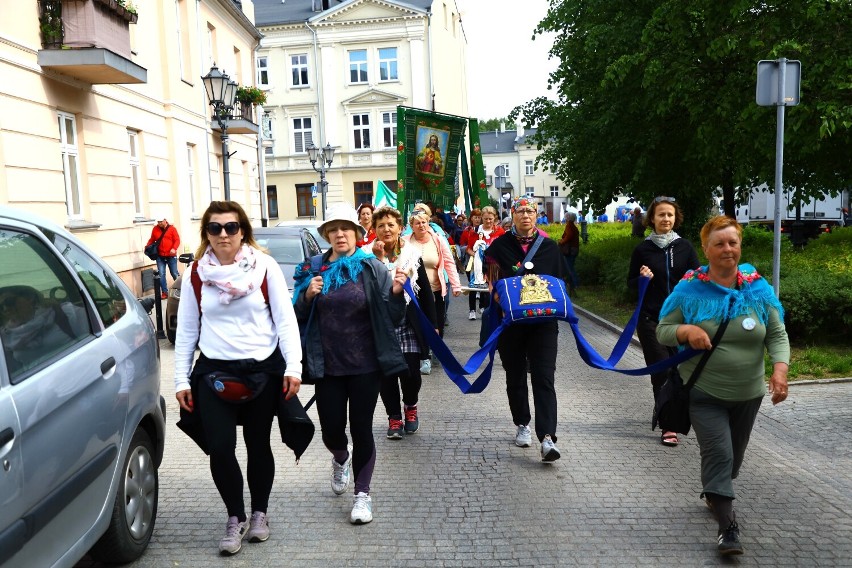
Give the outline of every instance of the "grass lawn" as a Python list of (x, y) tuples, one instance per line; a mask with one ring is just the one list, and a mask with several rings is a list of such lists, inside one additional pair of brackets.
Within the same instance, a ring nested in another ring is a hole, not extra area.
[[(807, 379), (847, 377), (852, 376), (852, 353), (847, 346), (835, 345), (826, 345), (814, 346), (793, 344), (792, 348), (790, 369), (788, 375), (790, 381)], [(626, 305), (618, 299), (615, 293), (602, 286), (585, 287), (581, 286), (573, 299), (573, 303), (609, 321), (622, 326), (626, 324), (635, 306)], [(767, 373), (770, 372), (767, 360)]]

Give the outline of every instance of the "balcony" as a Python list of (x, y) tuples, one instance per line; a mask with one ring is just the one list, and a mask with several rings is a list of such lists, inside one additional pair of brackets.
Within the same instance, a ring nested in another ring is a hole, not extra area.
[(131, 60), (129, 24), (137, 22), (138, 15), (116, 0), (39, 0), (39, 18), (43, 49), (38, 52), (38, 63), (43, 68), (67, 75), (91, 84), (130, 84), (147, 82), (147, 70), (135, 64)]
[[(252, 104), (239, 101), (235, 101), (234, 109), (228, 121), (227, 130), (229, 134), (257, 134), (260, 130), (258, 125), (253, 120), (253, 113), (254, 109)], [(217, 132), (222, 131), (217, 121), (213, 118), (212, 123), (212, 129)]]

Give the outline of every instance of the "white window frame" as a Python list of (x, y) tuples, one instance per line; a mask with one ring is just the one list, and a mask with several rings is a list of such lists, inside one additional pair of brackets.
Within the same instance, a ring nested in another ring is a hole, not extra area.
[[(397, 111), (384, 111), (381, 113), (382, 119), (382, 144), (384, 148), (395, 148), (397, 145)], [(387, 144), (389, 140), (391, 144)]]
[[(312, 117), (293, 117), (291, 122), (293, 129), (293, 141), (294, 153), (307, 153), (307, 147), (313, 143), (313, 131), (312, 127), (313, 123)], [(309, 126), (305, 128), (305, 121), (308, 121)]]
[(268, 88), (270, 84), (269, 81), (269, 74), (270, 70), (268, 64), (268, 56), (258, 56), (256, 59), (256, 83), (259, 88)]
[(370, 113), (358, 113), (351, 116), (353, 150), (368, 150), (372, 148), (371, 142), (370, 125)]
[[(82, 219), (82, 206), (78, 138), (76, 124), (76, 117), (72, 114), (59, 111), (57, 113), (60, 138), (60, 147), (62, 158), (64, 183), (66, 194), (66, 201), (68, 216), (72, 219)], [(72, 140), (68, 140), (68, 132), (66, 128), (70, 124), (70, 133)]]
[(308, 57), (307, 53), (302, 53), (298, 54), (289, 55), (290, 61), (290, 75), (291, 87), (296, 88), (305, 88), (310, 86), (310, 79)]
[(525, 163), (525, 175), (534, 175), (534, 161), (530, 160), (526, 160)]
[(534, 197), (534, 187), (532, 186), (527, 186), (525, 189), (525, 197), (526, 195), (529, 199), (530, 198)]
[(133, 196), (135, 216), (138, 218), (143, 218), (143, 202), (141, 176), (141, 163), (139, 155), (139, 140), (138, 131), (127, 129), (128, 139), (128, 155), (130, 171), (130, 182)]
[(504, 164), (500, 164), (504, 169), (504, 177), (509, 178), (510, 176), (510, 167), (509, 163), (502, 163)]
[[(359, 49), (357, 50), (349, 50), (347, 53), (348, 68), (347, 73), (347, 80), (348, 84), (369, 84), (369, 55), (367, 49)], [(363, 61), (353, 61), (353, 55), (363, 53), (364, 58)], [(359, 74), (358, 80), (354, 81), (352, 79), (353, 70)], [(363, 80), (359, 77), (362, 73), (364, 76)]]
[[(386, 47), (384, 48), (378, 48), (379, 76), (379, 82), (394, 82), (399, 80), (399, 68), (398, 49), (395, 47)], [(382, 52), (393, 50), (393, 57), (387, 57), (383, 56)], [(387, 76), (383, 78), (383, 73)]]
[(552, 185), (549, 187), (550, 191), (550, 196), (553, 197), (558, 197), (559, 195), (559, 189), (560, 189), (558, 185)]

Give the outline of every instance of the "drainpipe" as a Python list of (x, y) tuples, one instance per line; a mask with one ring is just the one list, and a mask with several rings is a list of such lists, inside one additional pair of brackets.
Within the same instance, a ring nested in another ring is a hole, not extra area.
[[(261, 215), (261, 227), (268, 227), (266, 190), (265, 189), (266, 184), (265, 167), (265, 162), (262, 143), (263, 139), (263, 106), (255, 106), (259, 128), (257, 139), (258, 180)], [(261, 46), (261, 42), (259, 39), (253, 50), (254, 54), (252, 65), (255, 78), (257, 77), (257, 54)]]
[[(315, 79), (317, 86), (318, 125), (319, 129), (318, 131), (320, 135), (324, 137), (324, 119), (323, 121), (324, 110), (322, 102), (322, 82), (321, 77), (322, 75), (319, 71), (320, 62), (318, 55), (318, 39), (316, 30), (310, 26), (306, 20), (305, 25), (311, 32), (313, 36), (313, 43)], [(323, 139), (320, 138), (318, 147), (323, 148)]]
[(427, 37), (428, 45), (428, 53), (429, 61), (428, 65), (429, 75), (429, 85), (431, 104), (431, 111), (435, 112), (435, 96), (433, 78), (433, 64), (432, 41), (431, 16), (432, 17), (431, 6), (427, 10), (427, 23), (428, 33)]

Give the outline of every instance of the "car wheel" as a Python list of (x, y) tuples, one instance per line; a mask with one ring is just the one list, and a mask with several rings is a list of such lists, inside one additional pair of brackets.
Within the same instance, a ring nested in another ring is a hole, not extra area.
[(176, 330), (169, 328), (167, 328), (166, 333), (167, 337), (170, 342), (170, 343), (175, 344), (176, 338)]
[(124, 464), (122, 477), (115, 501), (110, 524), (106, 532), (90, 551), (92, 558), (98, 561), (112, 563), (126, 563), (136, 560), (145, 550), (150, 540), (156, 520), (158, 497), (158, 474), (154, 459), (154, 447), (149, 435), (141, 428), (134, 433)]

